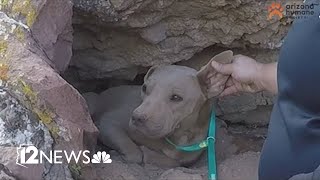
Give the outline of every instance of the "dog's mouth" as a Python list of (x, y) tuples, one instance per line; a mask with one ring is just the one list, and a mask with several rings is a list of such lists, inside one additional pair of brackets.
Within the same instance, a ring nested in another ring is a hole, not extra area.
[(173, 127), (175, 128), (172, 128), (172, 130), (164, 136), (162, 137), (168, 137), (175, 133), (175, 131), (181, 127), (181, 123), (178, 123), (178, 124)]
[(161, 129), (163, 129), (163, 127), (155, 129), (148, 128), (147, 126), (143, 125), (139, 125), (139, 126), (135, 124), (130, 120), (129, 124), (129, 128), (134, 131), (137, 131), (150, 138), (162, 138), (167, 137), (173, 134), (175, 131), (181, 127), (181, 125), (180, 123), (176, 123), (178, 124), (173, 127), (175, 128), (171, 128), (170, 132), (164, 133), (161, 132)]
[(135, 131), (141, 133), (146, 136), (150, 138), (157, 138), (161, 137), (159, 132), (158, 134), (158, 131), (152, 130), (151, 130), (144, 125), (137, 125), (133, 123), (132, 122), (130, 119), (129, 126), (130, 130)]

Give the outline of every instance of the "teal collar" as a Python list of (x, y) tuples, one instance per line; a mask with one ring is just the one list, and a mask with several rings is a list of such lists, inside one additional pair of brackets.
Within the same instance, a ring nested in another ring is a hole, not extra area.
[(207, 153), (208, 151), (208, 179), (211, 180), (216, 180), (217, 176), (216, 169), (216, 164), (215, 149), (214, 145), (215, 141), (216, 127), (216, 123), (215, 114), (214, 110), (212, 110), (210, 118), (210, 122), (208, 131), (208, 135), (206, 139), (198, 143), (192, 145), (184, 146), (175, 145), (174, 143), (167, 138), (164, 139), (170, 144), (174, 146), (177, 150), (182, 151), (189, 152), (198, 151), (205, 148), (208, 148)]

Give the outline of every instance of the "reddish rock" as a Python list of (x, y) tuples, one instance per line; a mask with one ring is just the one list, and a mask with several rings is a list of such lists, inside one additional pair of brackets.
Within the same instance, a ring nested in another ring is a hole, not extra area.
[[(72, 179), (71, 174), (76, 168), (70, 168), (71, 164), (53, 164), (46, 163), (39, 165), (32, 165), (28, 168), (24, 168), (15, 164), (17, 153), (15, 149), (21, 144), (32, 144), (45, 151), (56, 150), (64, 150), (68, 151), (87, 150), (94, 151), (97, 140), (98, 131), (93, 123), (88, 111), (88, 107), (79, 92), (70, 85), (59, 75), (59, 71), (64, 70), (69, 63), (71, 56), (72, 32), (71, 24), (72, 10), (72, 4), (70, 0), (43, 1), (39, 2), (34, 0), (25, 0), (21, 1), (7, 2), (8, 4), (1, 6), (0, 19), (0, 65), (1, 90), (0, 145), (0, 149), (5, 147), (13, 149), (10, 154), (6, 155), (7, 159), (1, 159), (0, 166), (6, 169), (19, 179), (35, 180), (42, 179), (56, 179), (63, 180)], [(4, 176), (6, 172), (0, 169), (0, 176)]]

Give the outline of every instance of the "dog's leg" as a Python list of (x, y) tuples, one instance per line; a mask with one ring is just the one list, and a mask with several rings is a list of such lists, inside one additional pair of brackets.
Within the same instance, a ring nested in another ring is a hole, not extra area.
[(184, 166), (188, 166), (187, 167), (195, 163), (200, 157), (203, 151), (196, 151), (198, 152), (186, 153), (181, 153), (183, 154), (180, 161), (180, 164)]
[(164, 154), (156, 152), (144, 146), (142, 146), (140, 147), (143, 153), (143, 162), (146, 164), (153, 164), (162, 167), (176, 167), (180, 165), (179, 162), (174, 159), (169, 158), (169, 157)]
[(83, 97), (86, 101), (89, 111), (90, 115), (92, 116), (96, 113), (97, 113), (99, 109), (97, 105), (99, 101), (99, 94), (97, 94), (93, 92), (90, 92), (82, 94)]
[(123, 155), (123, 159), (128, 162), (135, 163), (142, 163), (142, 153), (139, 147), (131, 140), (127, 134), (123, 129), (116, 126), (105, 126), (103, 130), (101, 131), (100, 132), (101, 136), (101, 140), (103, 144), (107, 145), (121, 153)]

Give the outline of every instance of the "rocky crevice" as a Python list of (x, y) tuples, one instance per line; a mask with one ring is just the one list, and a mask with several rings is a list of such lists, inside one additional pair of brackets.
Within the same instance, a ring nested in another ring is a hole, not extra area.
[(71, 65), (77, 68), (81, 79), (98, 79), (111, 77), (131, 80), (142, 71), (138, 67), (148, 67), (156, 64), (167, 63), (175, 63), (181, 61), (188, 60), (206, 48), (212, 46), (222, 46), (228, 48), (240, 48), (249, 47), (261, 50), (278, 49), (281, 45), (283, 39), (291, 20), (273, 21), (267, 20), (267, 12), (260, 10), (267, 7), (267, 2), (248, 1), (203, 1), (199, 2), (191, 1), (178, 1), (174, 0), (168, 1), (157, 0), (139, 1), (93, 1), (75, 0), (73, 24), (75, 28), (73, 49), (74, 53)]

